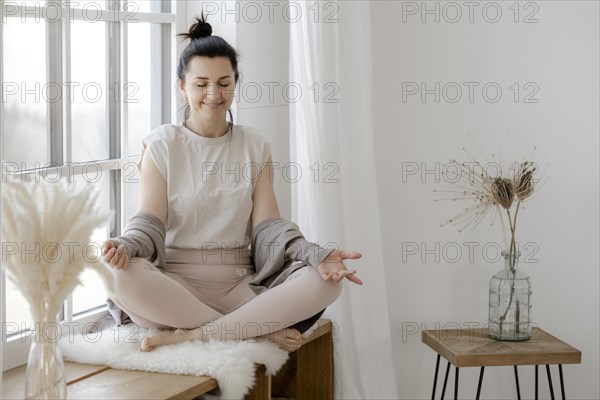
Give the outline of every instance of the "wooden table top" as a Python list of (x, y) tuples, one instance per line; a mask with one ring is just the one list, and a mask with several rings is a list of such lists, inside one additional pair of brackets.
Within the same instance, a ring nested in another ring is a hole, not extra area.
[(531, 338), (526, 341), (519, 342), (499, 341), (487, 337), (487, 329), (476, 328), (472, 329), (461, 329), (427, 330), (422, 332), (422, 342), (426, 344), (456, 367), (492, 366), (551, 364), (576, 364), (581, 363), (581, 352), (575, 348), (539, 328), (533, 328)]
[[(126, 370), (115, 370), (105, 366), (97, 365), (79, 364), (71, 362), (65, 362), (65, 372), (67, 380), (67, 399), (155, 399), (186, 398), (193, 398), (219, 386), (217, 381), (211, 377), (167, 374)], [(26, 366), (22, 366), (5, 372), (3, 378), (2, 400), (23, 399), (24, 395), (24, 382)]]
[[(139, 399), (192, 399), (218, 387), (218, 383), (214, 378), (207, 376), (196, 376), (113, 369), (107, 366), (82, 364), (65, 361), (64, 365), (67, 383), (67, 399), (108, 399), (112, 400)], [(2, 379), (2, 394), (0, 398), (6, 400), (23, 399), (26, 365), (24, 365), (4, 372)], [(320, 319), (317, 326), (308, 337), (303, 337), (303, 345), (332, 332), (332, 321), (325, 319)]]

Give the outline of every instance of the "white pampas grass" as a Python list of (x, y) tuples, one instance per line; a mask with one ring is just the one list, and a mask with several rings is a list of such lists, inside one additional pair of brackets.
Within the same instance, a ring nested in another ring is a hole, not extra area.
[(85, 267), (94, 268), (104, 279), (106, 284), (111, 285), (111, 276), (109, 268), (100, 258), (97, 244), (91, 242), (91, 236), (94, 230), (107, 222), (109, 214), (98, 212), (95, 208), (97, 193), (93, 185), (89, 183), (69, 183), (65, 180), (50, 182), (43, 180), (36, 182), (22, 182), (15, 179), (7, 179), (4, 186), (2, 208), (3, 260), (7, 274), (14, 282), (29, 304), (34, 321), (53, 321), (60, 311), (65, 299), (80, 282), (79, 276)]
[[(2, 194), (2, 254), (6, 272), (29, 303), (36, 330), (42, 331), (54, 324), (66, 298), (80, 282), (80, 274), (87, 266), (96, 269), (110, 286), (111, 281), (109, 267), (101, 260), (97, 245), (91, 242), (91, 235), (98, 226), (107, 222), (108, 213), (99, 213), (95, 208), (97, 193), (91, 183), (78, 184), (60, 180), (56, 182), (41, 181), (21, 182), (17, 179), (7, 179), (3, 175), (4, 187)], [(66, 381), (62, 358), (55, 344), (45, 335), (36, 333), (37, 340), (31, 349), (26, 374), (25, 397), (29, 399), (57, 399), (66, 397)]]

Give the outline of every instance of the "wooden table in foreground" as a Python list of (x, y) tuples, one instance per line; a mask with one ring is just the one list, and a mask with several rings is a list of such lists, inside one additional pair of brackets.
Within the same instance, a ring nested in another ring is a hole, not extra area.
[[(65, 370), (67, 381), (67, 399), (106, 399), (114, 400), (137, 399), (193, 399), (218, 387), (218, 382), (209, 376), (196, 376), (113, 369), (107, 366), (82, 364), (65, 361)], [(303, 345), (297, 350), (289, 354), (290, 358), (274, 376), (267, 375), (264, 365), (257, 365), (255, 376), (255, 384), (245, 400), (268, 400), (272, 397), (291, 397), (299, 400), (306, 399), (333, 399), (333, 356), (332, 321), (321, 318), (316, 329), (307, 337), (303, 338)], [(3, 376), (2, 399), (23, 399), (26, 365), (4, 372)]]
[(517, 396), (520, 400), (520, 392), (517, 365), (535, 365), (535, 398), (538, 399), (538, 365), (545, 365), (547, 374), (551, 398), (554, 399), (554, 394), (550, 371), (550, 364), (558, 364), (562, 398), (565, 399), (564, 383), (562, 369), (562, 364), (581, 364), (581, 355), (580, 351), (539, 328), (533, 328), (531, 339), (521, 342), (497, 341), (488, 337), (486, 329), (466, 329), (427, 330), (422, 332), (422, 342), (438, 353), (433, 384), (432, 400), (435, 398), (440, 359), (441, 355), (448, 361), (441, 396), (443, 400), (447, 384), (450, 364), (455, 366), (454, 398), (457, 399), (458, 393), (459, 368), (466, 367), (480, 367), (479, 382), (475, 399), (479, 399), (485, 366), (514, 366)]

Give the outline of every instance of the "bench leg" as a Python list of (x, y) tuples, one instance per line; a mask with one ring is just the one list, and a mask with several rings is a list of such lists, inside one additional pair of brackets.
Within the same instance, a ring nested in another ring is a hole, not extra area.
[(290, 357), (286, 363), (272, 379), (272, 396), (290, 398), (298, 400), (311, 400), (315, 399), (332, 400), (334, 396), (333, 338), (331, 331), (305, 344), (297, 351), (290, 353)]
[(266, 369), (264, 365), (258, 365), (255, 371), (255, 385), (245, 397), (245, 400), (271, 400), (271, 376), (266, 374)]
[(334, 375), (333, 352), (333, 338), (331, 332), (303, 345), (297, 352), (296, 357), (297, 362), (296, 369), (296, 395), (294, 398), (298, 400), (319, 399), (328, 400), (334, 398)]

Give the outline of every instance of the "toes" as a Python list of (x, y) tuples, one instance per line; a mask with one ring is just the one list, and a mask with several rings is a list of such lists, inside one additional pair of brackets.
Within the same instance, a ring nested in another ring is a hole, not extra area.
[(289, 352), (293, 352), (296, 351), (299, 347), (293, 344), (287, 344), (283, 346), (285, 351)]
[(285, 345), (289, 350), (287, 351), (294, 351), (299, 349), (302, 345), (302, 340), (295, 339), (291, 338), (288, 338), (286, 341)]
[(286, 336), (285, 341), (286, 347), (291, 349), (287, 351), (294, 351), (300, 348), (302, 344), (303, 340), (301, 335), (299, 331), (295, 329), (291, 328), (286, 330), (285, 335)]
[(142, 351), (147, 352), (153, 350), (152, 342), (150, 337), (146, 337), (142, 342), (139, 349)]
[(285, 341), (289, 344), (295, 346), (301, 345), (302, 341), (301, 339), (291, 338), (289, 338)]
[(287, 329), (286, 330), (286, 336), (290, 338), (297, 338), (295, 339), (301, 338), (301, 334), (300, 333), (297, 329), (291, 328)]
[(288, 351), (293, 352), (297, 350), (300, 349), (301, 345), (295, 345), (297, 344), (289, 346), (290, 348), (290, 350)]

